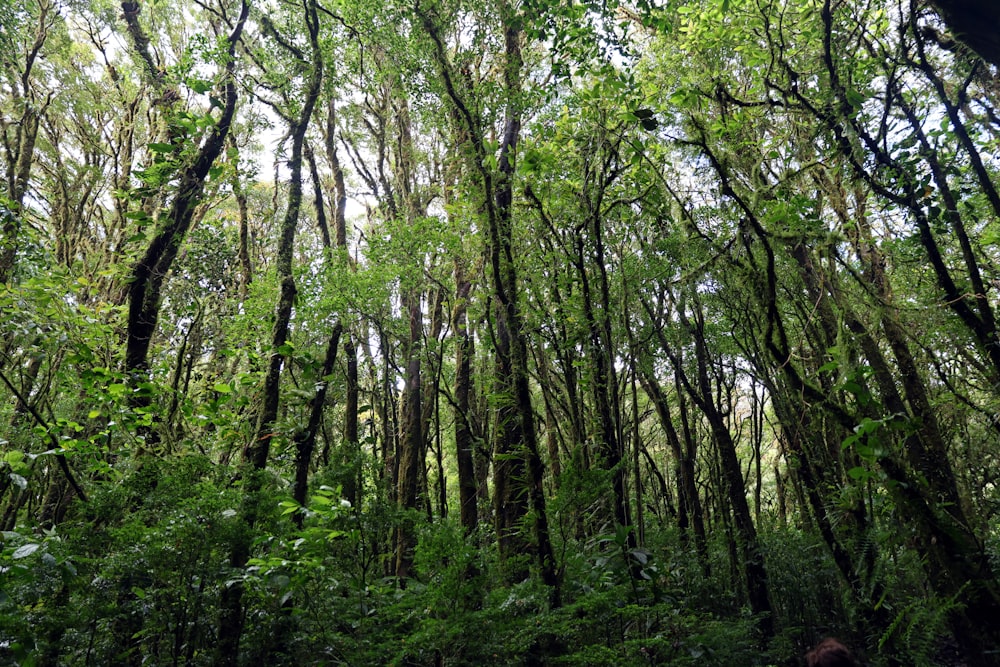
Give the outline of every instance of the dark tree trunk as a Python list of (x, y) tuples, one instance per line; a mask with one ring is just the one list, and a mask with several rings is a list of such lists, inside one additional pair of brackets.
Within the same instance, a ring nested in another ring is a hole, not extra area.
[[(405, 354), (405, 383), (402, 400), (400, 424), (400, 446), (398, 467), (397, 504), (403, 511), (417, 509), (419, 481), (423, 467), (424, 453), (423, 421), (421, 412), (422, 400), (421, 359), (423, 327), (423, 315), (420, 305), (420, 294), (410, 291), (403, 298), (403, 310), (408, 315), (409, 333)], [(404, 516), (397, 529), (395, 552), (395, 574), (401, 581), (410, 576), (413, 560), (413, 550), (416, 543), (415, 526), (413, 516)]]
[(467, 322), (467, 306), (471, 285), (461, 261), (455, 261), (456, 303), (453, 316), (456, 340), (455, 419), (455, 435), (460, 507), (460, 522), (467, 535), (474, 533), (478, 527), (478, 513), (474, 455), (475, 440), (470, 422), (471, 414), (472, 356), (472, 341)]
[[(356, 510), (360, 512), (361, 486), (361, 459), (358, 414), (360, 384), (359, 386), (357, 348), (354, 334), (349, 332), (344, 345), (346, 368), (346, 385), (344, 431), (341, 460), (345, 468), (343, 491), (344, 496)], [(354, 264), (349, 255), (347, 244), (347, 226), (346, 217), (347, 193), (344, 175), (337, 147), (336, 102), (331, 98), (328, 104), (326, 122), (323, 135), (325, 152), (333, 175), (334, 185), (334, 244), (344, 254), (353, 270)]]
[[(326, 378), (332, 374), (336, 360), (341, 336), (343, 328), (339, 321), (333, 328), (329, 339), (321, 372), (314, 395), (309, 402), (309, 417), (306, 427), (296, 432), (292, 438), (296, 449), (295, 466), (295, 479), (293, 489), (293, 499), (302, 506), (306, 504), (308, 488), (309, 471), (326, 400), (328, 382)], [(293, 518), (297, 526), (302, 527), (303, 517), (302, 513), (296, 513)]]
[(747, 499), (745, 482), (736, 452), (736, 445), (726, 423), (725, 416), (718, 404), (711, 378), (711, 361), (704, 330), (703, 313), (696, 297), (692, 297), (695, 306), (689, 318), (682, 305), (678, 311), (681, 323), (693, 339), (696, 365), (696, 373), (693, 383), (688, 377), (686, 370), (678, 357), (666, 346), (665, 350), (673, 363), (676, 374), (691, 398), (707, 420), (718, 455), (721, 487), (727, 499), (735, 531), (735, 542), (741, 574), (751, 609), (758, 618), (758, 625), (762, 638), (767, 639), (773, 635), (774, 628), (766, 568)]
[(678, 489), (678, 524), (683, 536), (687, 536), (689, 531), (693, 530), (695, 548), (704, 574), (708, 576), (710, 565), (708, 559), (707, 541), (700, 499), (697, 488), (693, 441), (683, 446), (675, 426), (666, 397), (656, 378), (644, 368), (640, 374), (641, 384), (652, 402), (676, 462), (676, 481)]
[(359, 401), (359, 382), (357, 349), (354, 341), (349, 334), (343, 348), (346, 359), (346, 387), (344, 429), (344, 445), (346, 449), (343, 459), (347, 469), (343, 490), (344, 496), (356, 510), (360, 510), (361, 478), (361, 459), (358, 417)]
[[(292, 270), (295, 238), (302, 200), (302, 165), (305, 136), (321, 86), (323, 75), (323, 62), (318, 40), (319, 18), (315, 0), (310, 0), (304, 8), (304, 18), (311, 46), (311, 70), (299, 116), (290, 122), (289, 134), (293, 148), (288, 162), (289, 186), (287, 207), (279, 232), (277, 260), (277, 271), (280, 282), (280, 291), (271, 338), (270, 357), (265, 373), (260, 408), (257, 417), (254, 440), (246, 445), (243, 454), (245, 473), (241, 517), (245, 527), (234, 536), (230, 553), (230, 566), (237, 571), (244, 568), (250, 556), (252, 531), (262, 514), (261, 497), (265, 482), (264, 478), (279, 407), (281, 374), (296, 292)], [(224, 589), (220, 601), (220, 621), (215, 659), (217, 664), (229, 667), (239, 663), (239, 646), (243, 628), (243, 588), (241, 580)], [(247, 10), (244, 2), (244, 17)]]
[[(496, 407), (499, 425), (494, 462), (494, 503), (497, 533), (501, 557), (508, 563), (515, 563), (519, 555), (534, 552), (545, 584), (549, 587), (553, 605), (559, 605), (558, 579), (554, 554), (550, 540), (543, 484), (544, 470), (538, 450), (529, 378), (526, 338), (517, 299), (518, 287), (514, 257), (512, 219), (514, 160), (521, 127), (520, 109), (522, 66), (520, 17), (511, 15), (514, 10), (506, 5), (502, 7), (505, 47), (504, 88), (506, 95), (506, 113), (495, 172), (487, 167), (485, 129), (458, 92), (453, 75), (454, 70), (434, 20), (426, 14), (420, 17), (434, 44), (435, 56), (448, 97), (456, 107), (473, 152), (472, 166), (481, 178), (487, 227), (489, 272), (492, 283), (494, 302), (494, 337), (497, 362)], [(523, 536), (522, 525), (531, 510), (533, 545)], [(510, 573), (513, 579), (522, 577), (526, 572), (515, 566)]]
[[(125, 369), (133, 385), (133, 407), (143, 408), (151, 405), (153, 397), (144, 385), (148, 380), (148, 354), (159, 316), (161, 289), (189, 229), (197, 207), (201, 202), (207, 175), (225, 146), (235, 113), (238, 94), (234, 77), (235, 67), (235, 47), (240, 38), (250, 5), (244, 1), (234, 29), (228, 39), (229, 61), (226, 66), (224, 106), (221, 115), (191, 163), (181, 171), (173, 200), (143, 256), (132, 269), (128, 284), (128, 311), (126, 335)], [(138, 24), (132, 16), (130, 26), (137, 49), (143, 53), (148, 46), (148, 41), (139, 29)]]
[[(55, 3), (39, 2), (37, 26), (33, 41), (27, 48), (23, 70), (19, 72), (10, 88), (11, 96), (20, 110), (20, 117), (13, 122), (13, 138), (7, 135), (8, 123), (3, 119), (3, 142), (8, 158), (6, 173), (6, 209), (0, 217), (0, 285), (8, 283), (13, 277), (22, 224), (24, 198), (27, 193), (40, 121), (41, 117), (51, 98), (38, 107), (30, 83), (35, 63), (42, 57), (41, 53), (52, 25), (51, 13), (57, 13)], [(5, 67), (8, 63), (6, 58), (10, 55), (5, 53)]]
[(942, 17), (954, 34), (986, 61), (1000, 69), (1000, 9), (995, 4), (981, 0), (932, 0), (932, 4), (938, 9)]

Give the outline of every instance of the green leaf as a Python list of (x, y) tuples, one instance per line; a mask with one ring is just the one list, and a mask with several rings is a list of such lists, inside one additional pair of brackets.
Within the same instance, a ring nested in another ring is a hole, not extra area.
[(18, 487), (22, 491), (26, 489), (28, 484), (26, 478), (19, 474), (13, 473), (9, 473), (9, 478), (14, 485)]
[(212, 89), (212, 84), (204, 80), (196, 79), (189, 82), (189, 87), (195, 92), (199, 94), (203, 94)]
[(629, 552), (631, 557), (639, 563), (644, 566), (648, 563), (649, 558), (647, 553), (640, 549), (634, 549)]
[(848, 380), (842, 385), (842, 389), (852, 394), (857, 397), (864, 393), (864, 390), (862, 386), (856, 382), (852, 380)]
[(13, 552), (12, 559), (20, 559), (28, 557), (37, 551), (41, 545), (37, 543), (30, 543), (22, 546)]
[(172, 152), (174, 148), (172, 144), (159, 142), (154, 142), (147, 145), (150, 151), (161, 153), (168, 153)]
[(673, 105), (680, 107), (685, 107), (690, 105), (696, 94), (689, 90), (685, 89), (678, 89), (670, 95), (669, 102)]
[(226, 383), (217, 383), (213, 385), (213, 391), (223, 394), (229, 394), (232, 392), (232, 388), (230, 384)]
[(854, 89), (848, 89), (845, 94), (846, 100), (853, 108), (858, 109), (862, 106), (866, 99), (866, 97), (860, 92)]
[(847, 471), (848, 476), (858, 481), (865, 481), (873, 476), (873, 473), (869, 470), (860, 466), (856, 466)]

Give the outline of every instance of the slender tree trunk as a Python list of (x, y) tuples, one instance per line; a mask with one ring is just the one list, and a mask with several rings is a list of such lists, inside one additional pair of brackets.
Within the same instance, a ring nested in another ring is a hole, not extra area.
[(652, 402), (676, 462), (676, 479), (678, 490), (678, 524), (683, 536), (687, 536), (689, 530), (693, 529), (695, 549), (705, 576), (709, 574), (707, 539), (700, 499), (698, 492), (695, 471), (694, 444), (689, 437), (684, 438), (687, 446), (683, 446), (675, 426), (666, 397), (656, 378), (644, 368), (640, 375), (643, 387)]
[(359, 382), (357, 348), (349, 332), (344, 345), (344, 351), (346, 359), (346, 390), (344, 432), (344, 436), (346, 451), (343, 458), (348, 471), (343, 488), (344, 496), (356, 510), (360, 512), (360, 502), (362, 485), (361, 472), (362, 471), (358, 417), (359, 401)]
[(431, 493), (426, 464), (422, 469), (422, 490), (426, 499), (429, 520), (433, 518), (431, 503), (432, 496), (436, 497), (438, 508), (438, 515), (443, 517), (447, 515), (447, 479), (444, 473), (443, 452), (441, 445), (440, 416), (440, 404), (439, 397), (443, 369), (440, 355), (441, 337), (444, 326), (444, 290), (438, 287), (433, 290), (433, 303), (430, 309), (430, 329), (428, 333), (425, 353), (427, 372), (423, 379), (424, 386), (423, 395), (425, 399), (422, 406), (422, 429), (425, 451), (433, 450), (437, 470), (436, 493)]
[(236, 178), (234, 185), (234, 194), (237, 205), (239, 225), (239, 237), (237, 253), (241, 271), (239, 275), (238, 292), (240, 303), (246, 299), (248, 289), (253, 280), (253, 268), (250, 256), (249, 245), (249, 226), (248, 199), (240, 179)]
[(478, 528), (478, 513), (474, 455), (474, 434), (470, 423), (471, 411), (470, 397), (472, 381), (472, 342), (467, 320), (467, 306), (471, 285), (465, 273), (465, 268), (461, 260), (455, 260), (456, 302), (453, 315), (456, 341), (455, 418), (455, 435), (460, 507), (460, 522), (467, 535), (473, 534)]
[(684, 368), (673, 354), (669, 353), (674, 364), (676, 373), (708, 422), (719, 458), (721, 482), (731, 510), (739, 562), (751, 609), (758, 618), (758, 627), (763, 639), (773, 636), (774, 626), (767, 572), (747, 499), (745, 482), (736, 452), (736, 445), (713, 395), (713, 386), (710, 376), (710, 359), (704, 332), (703, 314), (697, 304), (691, 321), (681, 308), (678, 313), (682, 323), (694, 339), (696, 368), (695, 383), (689, 380)]
[[(160, 295), (163, 284), (186, 236), (204, 192), (205, 182), (212, 167), (225, 146), (235, 113), (238, 94), (235, 81), (236, 47), (249, 11), (249, 2), (243, 2), (235, 27), (227, 39), (229, 59), (225, 69), (224, 104), (221, 115), (191, 163), (182, 169), (171, 204), (143, 256), (132, 269), (127, 288), (128, 298), (128, 310), (126, 336), (125, 369), (133, 386), (133, 403), (135, 408), (145, 408), (152, 404), (153, 396), (146, 386), (149, 378), (148, 357), (160, 310)], [(147, 55), (148, 43), (135, 18), (126, 14), (137, 50)]]
[(636, 525), (637, 537), (639, 544), (645, 544), (645, 503), (641, 472), (641, 453), (644, 449), (641, 434), (637, 384), (638, 380), (634, 355), (630, 355), (630, 376), (632, 433), (633, 474), (635, 489)]
[[(318, 386), (314, 395), (309, 402), (309, 417), (306, 427), (296, 432), (292, 439), (296, 449), (295, 466), (295, 479), (293, 489), (293, 499), (303, 507), (306, 503), (307, 497), (309, 472), (316, 441), (326, 401), (328, 382), (326, 378), (333, 373), (343, 327), (338, 321), (332, 329), (328, 342)], [(302, 528), (303, 515), (297, 512), (293, 517), (297, 527)]]
[[(264, 474), (268, 461), (271, 443), (275, 436), (274, 425), (278, 415), (281, 374), (296, 292), (293, 271), (294, 242), (302, 203), (302, 165), (305, 136), (320, 89), (323, 77), (323, 61), (319, 46), (319, 18), (316, 0), (309, 0), (304, 7), (304, 20), (311, 46), (311, 71), (298, 117), (291, 121), (289, 131), (292, 149), (288, 163), (289, 177), (288, 202), (279, 232), (277, 259), (277, 271), (280, 282), (280, 291), (271, 338), (270, 355), (264, 378), (261, 404), (257, 417), (254, 440), (244, 448), (243, 459), (245, 473), (241, 516), (244, 526), (232, 540), (229, 566), (238, 571), (245, 567), (250, 555), (252, 531), (263, 511), (261, 505), (265, 482)], [(243, 629), (243, 581), (237, 581), (223, 590), (220, 602), (220, 618), (215, 663), (228, 667), (238, 665), (240, 642)]]
[[(630, 509), (625, 487), (627, 467), (623, 465), (623, 444), (617, 394), (617, 378), (611, 352), (610, 324), (607, 307), (609, 299), (607, 281), (604, 271), (601, 238), (600, 221), (594, 221), (591, 230), (597, 247), (593, 263), (599, 277), (600, 318), (596, 311), (588, 269), (589, 262), (585, 258), (585, 241), (579, 234), (574, 240), (576, 256), (574, 261), (579, 275), (584, 316), (588, 328), (590, 360), (593, 367), (591, 384), (597, 416), (598, 431), (594, 435), (600, 447), (601, 467), (611, 472), (613, 492), (611, 516), (616, 524), (631, 529)], [(630, 529), (627, 535), (627, 546), (630, 550), (636, 547), (636, 535)], [(638, 576), (636, 569), (632, 573)]]
[[(0, 285), (8, 283), (13, 278), (22, 225), (24, 199), (27, 194), (40, 120), (50, 100), (45, 101), (40, 107), (36, 106), (30, 83), (34, 66), (48, 37), (53, 14), (58, 14), (55, 4), (49, 0), (37, 0), (38, 13), (37, 26), (32, 44), (28, 46), (23, 69), (19, 74), (19, 80), (12, 84), (11, 93), (20, 108), (20, 117), (14, 122), (13, 141), (4, 136), (4, 143), (9, 159), (6, 170), (7, 194), (6, 210), (0, 217)], [(6, 136), (7, 125), (5, 119), (3, 129)]]
[[(359, 382), (357, 348), (354, 333), (348, 330), (344, 346), (344, 353), (346, 364), (346, 388), (342, 462), (346, 470), (343, 487), (344, 496), (356, 511), (360, 511), (362, 481), (361, 476), (361, 459), (358, 416), (360, 386)], [(355, 265), (349, 254), (346, 217), (347, 195), (345, 179), (337, 147), (336, 101), (331, 97), (328, 103), (325, 128), (323, 133), (325, 153), (333, 175), (334, 187), (334, 241), (336, 246), (346, 257), (353, 271)]]
[[(518, 284), (514, 259), (512, 219), (514, 159), (521, 128), (520, 104), (522, 63), (520, 19), (506, 3), (501, 9), (505, 48), (504, 83), (506, 110), (496, 172), (487, 168), (484, 128), (459, 94), (444, 44), (433, 19), (426, 14), (420, 17), (435, 46), (435, 56), (446, 91), (467, 131), (474, 156), (473, 166), (479, 173), (485, 197), (489, 265), (494, 299), (494, 335), (497, 363), (497, 408), (499, 431), (494, 462), (494, 504), (500, 556), (510, 565), (522, 554), (535, 552), (544, 584), (549, 585), (552, 605), (559, 605), (558, 579), (554, 554), (550, 540), (543, 484), (544, 470), (538, 451), (528, 370), (527, 345), (517, 299)], [(533, 545), (523, 537), (522, 524), (531, 510)], [(522, 568), (514, 567), (510, 574), (515, 580), (525, 574)]]
[(34, 156), (34, 150), (39, 124), (39, 113), (28, 101), (23, 101), (24, 110), (21, 116), (16, 149), (17, 156), (8, 179), (8, 191), (10, 195), (9, 210), (4, 211), (0, 224), (0, 284), (5, 284), (10, 281), (14, 273), (17, 251), (20, 239), (23, 211), (23, 201), (26, 193)]

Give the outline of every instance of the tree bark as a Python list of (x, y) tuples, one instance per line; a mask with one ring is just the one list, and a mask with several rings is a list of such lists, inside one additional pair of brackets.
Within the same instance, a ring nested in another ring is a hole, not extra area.
[[(257, 416), (254, 440), (244, 447), (243, 458), (245, 473), (241, 516), (245, 527), (234, 536), (230, 554), (230, 567), (239, 572), (245, 567), (250, 556), (252, 530), (260, 518), (264, 476), (272, 441), (276, 435), (274, 428), (279, 406), (281, 374), (296, 293), (293, 271), (294, 243), (302, 201), (302, 165), (305, 136), (321, 87), (323, 76), (323, 60), (319, 45), (319, 18), (316, 0), (309, 0), (304, 7), (304, 20), (310, 42), (312, 60), (306, 89), (299, 115), (290, 121), (289, 134), (293, 148), (288, 162), (289, 176), (288, 202), (279, 232), (277, 260), (277, 272), (280, 282), (280, 291), (271, 338), (271, 353), (264, 377), (261, 405)], [(216, 655), (216, 664), (230, 667), (238, 664), (240, 639), (243, 629), (243, 583), (239, 580), (223, 590), (220, 602), (220, 617)]]
[[(224, 148), (235, 114), (238, 95), (235, 82), (236, 48), (249, 12), (249, 4), (243, 1), (240, 15), (227, 41), (229, 59), (225, 66), (224, 103), (221, 115), (191, 163), (182, 170), (178, 180), (177, 191), (165, 216), (143, 256), (132, 269), (127, 288), (128, 310), (126, 336), (125, 369), (134, 387), (133, 394), (136, 407), (146, 407), (152, 403), (152, 394), (141, 386), (148, 381), (148, 357), (160, 310), (161, 289), (189, 229), (197, 207), (201, 201), (209, 171)], [(137, 50), (144, 50), (149, 45), (143, 34), (133, 30)]]
[[(3, 205), (5, 210), (0, 215), (0, 284), (7, 284), (13, 278), (22, 225), (24, 199), (27, 193), (41, 116), (48, 104), (49, 100), (37, 106), (31, 88), (32, 72), (47, 39), (51, 25), (50, 13), (58, 15), (54, 4), (48, 0), (39, 0), (37, 26), (34, 37), (25, 55), (24, 66), (17, 81), (11, 88), (12, 96), (20, 108), (20, 117), (8, 125), (6, 119), (2, 119), (3, 143), (7, 150), (6, 180), (7, 200)], [(8, 127), (13, 129), (13, 141), (7, 137)]]
[[(423, 315), (420, 304), (420, 295), (410, 290), (403, 295), (403, 310), (408, 316), (409, 334), (404, 355), (405, 361), (405, 384), (401, 403), (399, 469), (397, 493), (398, 507), (405, 512), (417, 508), (419, 480), (423, 468), (424, 450), (423, 422), (421, 413), (422, 397), (421, 362), (423, 327)], [(409, 577), (413, 561), (413, 550), (416, 544), (415, 525), (413, 516), (404, 516), (396, 531), (395, 562), (395, 576), (402, 581)]]
[[(473, 155), (473, 168), (478, 171), (484, 193), (488, 241), (488, 260), (494, 300), (494, 335), (497, 363), (497, 408), (499, 430), (494, 461), (494, 506), (500, 555), (510, 565), (521, 555), (534, 552), (545, 584), (549, 587), (552, 605), (559, 605), (558, 576), (549, 532), (543, 485), (544, 469), (538, 450), (529, 380), (527, 346), (517, 299), (518, 287), (513, 251), (512, 207), (515, 154), (521, 127), (520, 103), (522, 58), (520, 19), (506, 3), (501, 9), (505, 48), (504, 79), (506, 110), (496, 172), (487, 168), (484, 128), (468, 107), (456, 87), (451, 64), (433, 18), (425, 13), (419, 17), (434, 43), (436, 60), (448, 97), (456, 107), (467, 132)], [(522, 525), (530, 510), (532, 514), (533, 545), (522, 534)], [(521, 579), (527, 572), (515, 565), (509, 573), (510, 579)]]
[(459, 491), (460, 522), (467, 535), (473, 534), (478, 528), (478, 511), (474, 456), (475, 441), (470, 421), (471, 414), (472, 356), (472, 342), (467, 319), (467, 304), (471, 289), (471, 284), (466, 275), (462, 260), (455, 260), (456, 300), (453, 315), (456, 341), (455, 362), (456, 369), (455, 388), (455, 436)]

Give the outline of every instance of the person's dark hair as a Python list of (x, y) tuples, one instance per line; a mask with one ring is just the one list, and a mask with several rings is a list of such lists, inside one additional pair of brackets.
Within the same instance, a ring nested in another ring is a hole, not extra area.
[(806, 655), (806, 662), (808, 667), (857, 667), (857, 663), (848, 648), (838, 640), (832, 638), (828, 638), (823, 640)]

